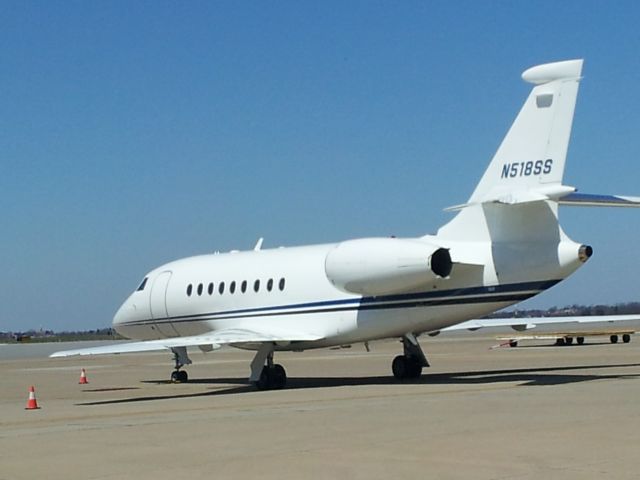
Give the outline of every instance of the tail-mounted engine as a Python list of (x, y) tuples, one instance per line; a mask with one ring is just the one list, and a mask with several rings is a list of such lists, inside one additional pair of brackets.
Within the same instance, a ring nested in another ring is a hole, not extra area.
[(389, 238), (367, 238), (347, 241), (340, 243), (328, 253), (325, 262), (325, 271), (328, 278), (336, 287), (344, 291), (365, 295), (380, 295), (397, 293), (418, 288), (427, 288), (439, 279), (448, 277), (452, 268), (452, 261), (448, 249), (418, 240)]

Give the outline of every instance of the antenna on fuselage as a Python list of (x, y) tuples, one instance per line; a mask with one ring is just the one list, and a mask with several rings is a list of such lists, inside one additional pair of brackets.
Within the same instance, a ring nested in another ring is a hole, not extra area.
[(264, 238), (262, 237), (260, 237), (257, 242), (253, 250), (256, 251), (260, 251), (263, 243)]

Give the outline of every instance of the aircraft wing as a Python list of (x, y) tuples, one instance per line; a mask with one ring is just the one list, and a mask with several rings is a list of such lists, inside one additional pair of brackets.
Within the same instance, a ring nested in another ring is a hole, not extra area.
[(280, 332), (261, 332), (245, 329), (234, 328), (215, 331), (206, 334), (193, 336), (168, 338), (164, 339), (132, 342), (124, 342), (98, 347), (62, 351), (51, 354), (51, 358), (81, 355), (94, 355), (159, 351), (179, 347), (197, 346), (216, 349), (222, 345), (229, 344), (276, 342), (314, 341), (323, 338), (318, 335), (306, 333)]
[(482, 328), (497, 327), (503, 327), (507, 326), (517, 331), (523, 331), (532, 329), (539, 325), (568, 324), (576, 324), (599, 323), (607, 322), (611, 323), (635, 321), (640, 322), (640, 315), (633, 314), (629, 315), (608, 315), (600, 316), (596, 315), (590, 316), (532, 317), (487, 319), (476, 319), (467, 321), (442, 329), (442, 332), (461, 330), (466, 330), (475, 331)]

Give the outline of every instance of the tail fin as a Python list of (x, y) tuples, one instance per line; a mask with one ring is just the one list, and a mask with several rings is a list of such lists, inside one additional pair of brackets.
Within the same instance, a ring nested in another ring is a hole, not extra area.
[(505, 195), (539, 189), (543, 191), (552, 190), (549, 186), (561, 186), (577, 95), (583, 60), (571, 60), (532, 67), (522, 74), (522, 79), (535, 85), (517, 117), (470, 198), (468, 203), (481, 203), (497, 201)]
[[(437, 235), (457, 239), (487, 236), (484, 214), (476, 215), (477, 211), (490, 204), (516, 205), (547, 200), (554, 200), (576, 190), (562, 185), (565, 163), (583, 61), (579, 59), (541, 65), (530, 68), (521, 75), (524, 80), (535, 85), (488, 167), (467, 203), (453, 208), (464, 210), (440, 230)], [(557, 208), (555, 204), (551, 209), (555, 215)]]

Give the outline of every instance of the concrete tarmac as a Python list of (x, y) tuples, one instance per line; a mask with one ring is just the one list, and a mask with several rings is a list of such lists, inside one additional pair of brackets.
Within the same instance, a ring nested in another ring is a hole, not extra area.
[[(590, 343), (571, 347), (536, 346), (532, 341), (518, 348), (488, 349), (497, 342), (490, 336), (462, 336), (453, 338), (425, 338), (421, 342), (432, 365), (418, 382), (397, 383), (390, 375), (390, 360), (402, 350), (398, 341), (372, 342), (370, 354), (360, 345), (347, 350), (325, 350), (276, 354), (276, 361), (284, 365), (290, 378), (287, 390), (259, 392), (246, 383), (252, 353), (227, 348), (208, 354), (193, 352), (189, 384), (171, 384), (166, 381), (172, 368), (170, 354), (147, 354), (57, 359), (27, 358), (0, 360), (0, 480), (45, 479), (246, 479), (351, 479), (422, 478), (447, 479), (636, 479), (640, 473), (640, 410), (640, 341), (636, 338), (629, 344)], [(29, 385), (35, 385), (40, 410), (25, 411)], [(78, 385), (80, 368), (86, 368), (89, 385)]]

